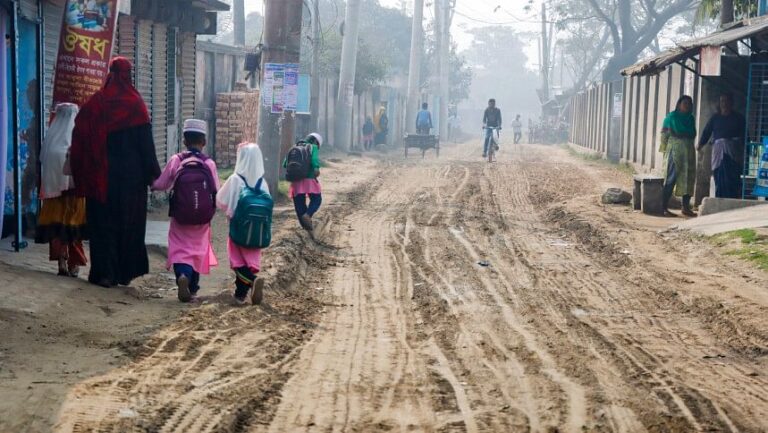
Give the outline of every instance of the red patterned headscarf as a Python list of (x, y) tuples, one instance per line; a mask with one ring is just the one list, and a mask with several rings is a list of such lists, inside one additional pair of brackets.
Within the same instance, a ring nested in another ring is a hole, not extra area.
[(77, 195), (106, 202), (108, 174), (107, 137), (110, 133), (124, 129), (150, 123), (150, 117), (143, 99), (132, 83), (131, 73), (132, 63), (124, 57), (117, 57), (112, 60), (109, 73), (103, 88), (92, 96), (83, 106), (76, 119), (73, 133), (70, 160)]

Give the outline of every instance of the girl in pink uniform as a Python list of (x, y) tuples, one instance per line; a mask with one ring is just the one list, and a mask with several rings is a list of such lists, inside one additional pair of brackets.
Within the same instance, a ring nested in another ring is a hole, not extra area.
[[(262, 153), (258, 145), (254, 143), (244, 143), (238, 146), (236, 166), (234, 173), (229, 177), (217, 194), (217, 206), (224, 211), (229, 219), (233, 217), (241, 194), (246, 185), (254, 189), (264, 175), (264, 165)], [(251, 291), (251, 300), (254, 305), (260, 304), (263, 298), (264, 280), (256, 277), (261, 267), (261, 249), (241, 247), (232, 242), (231, 238), (228, 238), (227, 248), (231, 267), (235, 273), (236, 283), (234, 298), (237, 304), (244, 304), (249, 291)], [(264, 181), (260, 183), (262, 192), (269, 193), (268, 183)]]
[[(199, 289), (200, 274), (210, 274), (210, 267), (218, 265), (211, 243), (211, 223), (196, 225), (184, 225), (171, 218), (168, 239), (168, 252), (167, 267), (174, 270), (178, 288), (178, 297), (181, 302), (189, 302), (195, 300)], [(204, 120), (189, 119), (184, 122), (184, 143), (188, 151), (174, 155), (167, 164), (161, 175), (152, 186), (152, 190), (166, 191), (171, 189), (182, 166), (182, 160), (196, 159), (205, 163), (212, 175), (217, 190), (220, 186), (215, 162), (201, 152), (206, 144), (206, 134), (207, 126)]]
[(305, 178), (291, 183), (289, 194), (294, 203), (295, 211), (301, 225), (306, 231), (313, 231), (313, 225), (312, 218), (319, 209), (322, 203), (322, 192), (321, 185), (318, 179), (320, 172), (320, 168), (319, 149), (322, 145), (323, 140), (320, 134), (316, 133), (312, 133), (303, 140), (309, 148), (310, 156), (310, 169)]

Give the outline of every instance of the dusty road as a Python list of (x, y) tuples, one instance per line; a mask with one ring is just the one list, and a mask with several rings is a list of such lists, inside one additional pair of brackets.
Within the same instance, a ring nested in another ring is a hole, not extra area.
[(603, 208), (597, 200), (603, 186), (627, 183), (627, 175), (605, 165), (587, 163), (558, 148), (525, 146), (517, 152), (502, 152), (498, 164), (480, 162), (475, 145), (446, 149), (440, 159), (412, 160), (386, 159), (356, 175), (365, 177), (327, 206), (316, 243), (302, 234), (283, 238), (268, 256), (274, 265), (264, 308), (235, 309), (221, 305), (200, 306), (154, 335), (134, 362), (76, 385), (68, 395), (54, 430), (64, 432), (344, 432), (411, 431), (444, 432), (580, 432), (584, 431), (655, 432), (725, 431), (760, 432), (768, 431), (768, 277), (716, 252), (703, 241), (676, 234), (656, 234), (655, 221), (619, 208)]

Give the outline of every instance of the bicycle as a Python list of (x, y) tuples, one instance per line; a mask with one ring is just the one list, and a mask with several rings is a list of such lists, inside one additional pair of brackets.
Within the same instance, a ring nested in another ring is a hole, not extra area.
[[(491, 163), (495, 161), (495, 154), (499, 149), (499, 144), (498, 139), (500, 139), (500, 127), (484, 127), (483, 130), (491, 130), (490, 138), (490, 142), (488, 145), (487, 154), (488, 158), (488, 162)], [(494, 137), (493, 131), (496, 130), (496, 137)]]

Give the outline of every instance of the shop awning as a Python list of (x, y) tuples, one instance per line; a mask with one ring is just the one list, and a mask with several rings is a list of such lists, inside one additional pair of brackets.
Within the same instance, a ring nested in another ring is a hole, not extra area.
[(230, 7), (227, 3), (217, 0), (192, 0), (191, 2), (193, 7), (199, 8), (208, 11), (229, 11)]
[(652, 75), (660, 72), (672, 64), (698, 55), (702, 47), (714, 46), (719, 47), (741, 40), (749, 38), (764, 32), (768, 32), (768, 17), (760, 17), (743, 21), (731, 27), (697, 39), (686, 41), (651, 58), (621, 70), (622, 75), (627, 76)]

